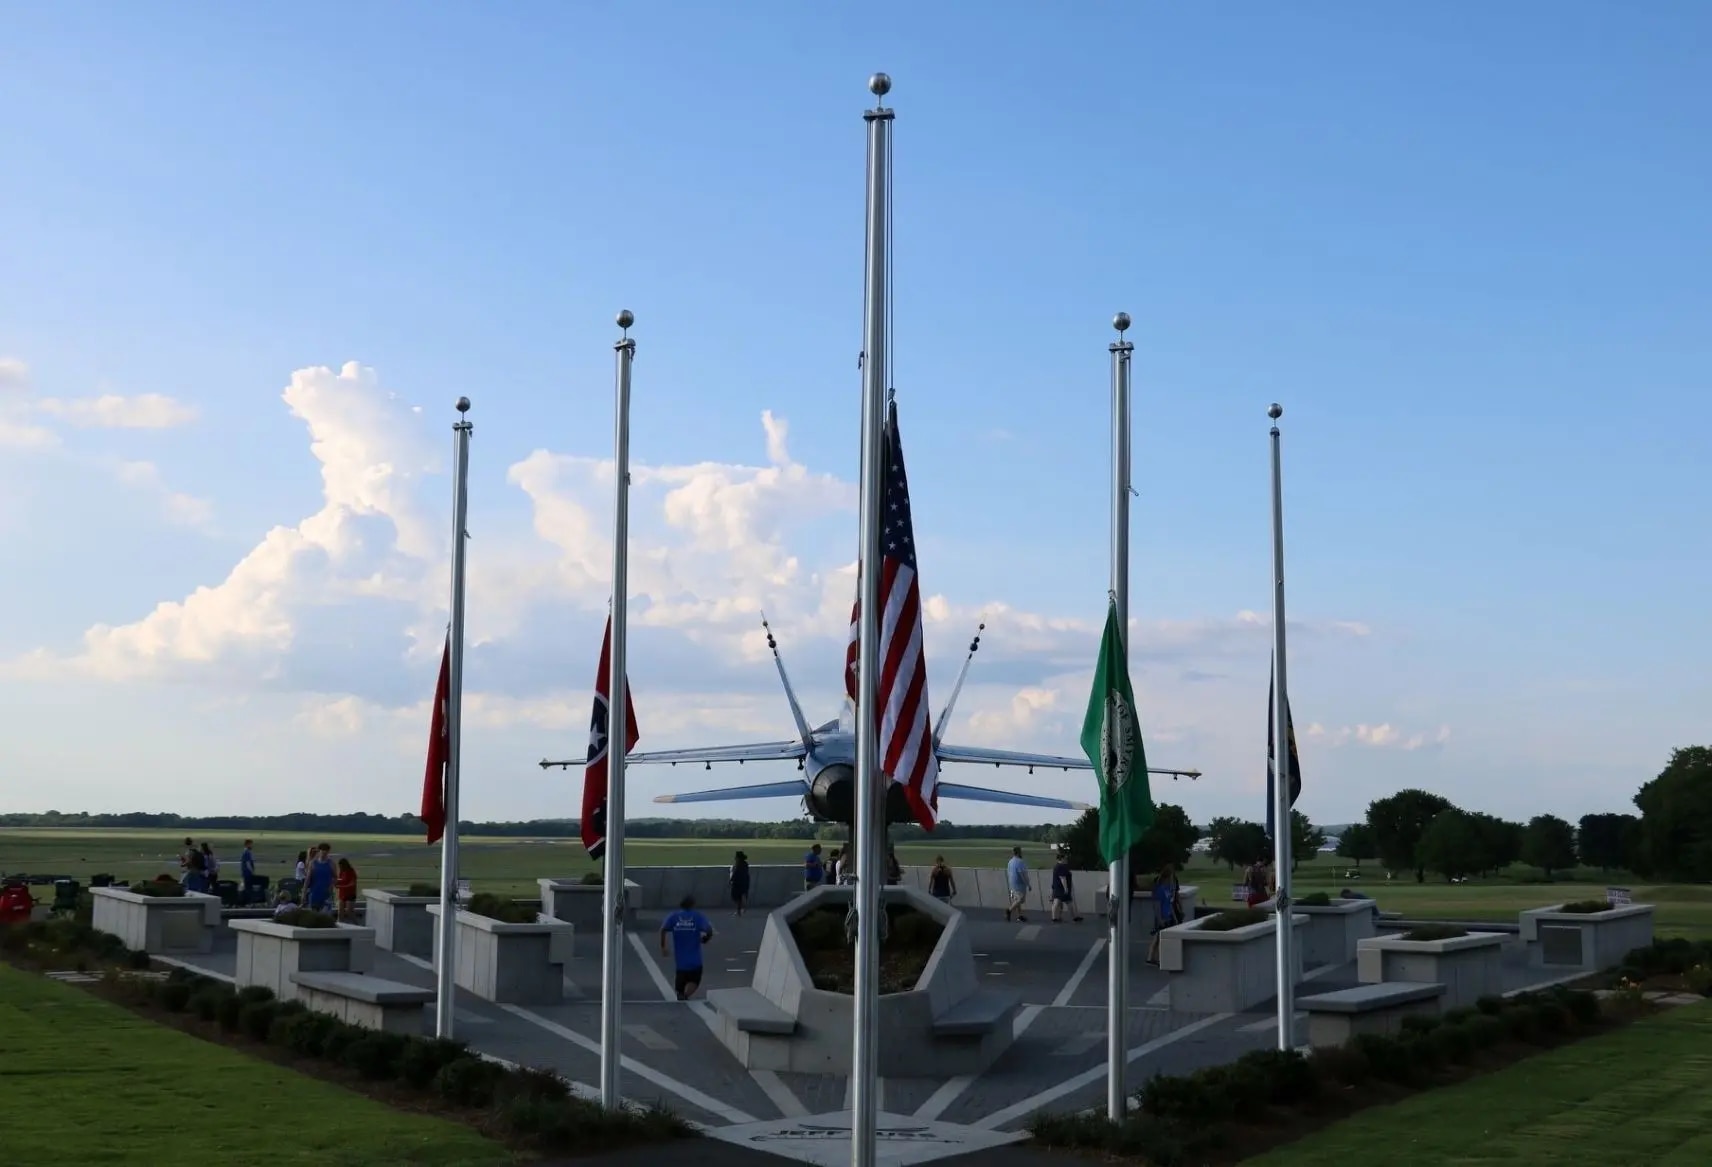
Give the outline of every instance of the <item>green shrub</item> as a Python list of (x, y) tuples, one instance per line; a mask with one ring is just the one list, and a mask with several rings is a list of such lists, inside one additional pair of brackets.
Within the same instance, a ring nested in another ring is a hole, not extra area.
[(534, 923), (538, 913), (513, 900), (488, 893), (481, 893), (472, 896), (463, 910), (481, 916), (505, 923)]
[(1324, 1081), (1341, 1086), (1354, 1086), (1366, 1081), (1373, 1074), (1365, 1052), (1354, 1045), (1317, 1047), (1310, 1056), (1309, 1061), (1317, 1075)]
[(1295, 906), (1330, 906), (1332, 902), (1330, 895), (1324, 891), (1316, 891), (1303, 896), (1295, 900)]
[(124, 963), (131, 970), (148, 970), (151, 966), (151, 958), (147, 952), (139, 950), (134, 950), (127, 953)]
[(429, 897), (438, 898), (441, 893), (440, 887), (434, 884), (419, 882), (409, 884), (405, 894), (412, 897)]
[(1704, 997), (1712, 997), (1712, 965), (1700, 964), (1687, 970), (1684, 976), (1686, 984), (1689, 990)]
[(443, 1065), (434, 1078), (434, 1088), (446, 1101), (458, 1105), (480, 1108), (491, 1104), (500, 1080), (506, 1072), (504, 1068), (493, 1062), (474, 1056), (465, 1055)]
[(1463, 937), (1469, 935), (1468, 929), (1452, 925), (1429, 924), (1417, 927), (1403, 934), (1399, 939), (1412, 942), (1425, 942), (1446, 940)]
[(583, 874), (578, 882), (585, 886), (600, 886), (604, 884), (604, 876), (603, 872), (597, 871), (592, 871)]
[(1227, 931), (1246, 926), (1262, 923), (1272, 918), (1272, 913), (1246, 908), (1224, 909), (1209, 917), (1205, 917), (1199, 925), (1200, 929), (1206, 931)]
[(431, 1086), (440, 1070), (446, 1065), (469, 1054), (466, 1043), (440, 1038), (408, 1037), (399, 1058), (399, 1078), (416, 1089), (426, 1089)]
[(1526, 1007), (1532, 1010), (1541, 1034), (1559, 1034), (1569, 1029), (1572, 1023), (1571, 1013), (1565, 1004), (1555, 999), (1547, 998), (1532, 1003)]
[(1249, 1052), (1238, 1059), (1236, 1066), (1245, 1067), (1254, 1073), (1262, 1085), (1262, 1097), (1273, 1105), (1296, 1106), (1312, 1099), (1319, 1094), (1320, 1081), (1307, 1057), (1295, 1050), (1270, 1049)]
[(1477, 1015), (1479, 1011), (1473, 1007), (1465, 1006), (1448, 1010), (1442, 1014), (1442, 1020), (1444, 1024), (1451, 1025), (1459, 1024)]
[(1560, 993), (1560, 999), (1575, 1020), (1580, 1024), (1589, 1025), (1597, 1023), (1603, 1015), (1599, 999), (1593, 992), (1582, 990), (1565, 990)]
[(246, 1003), (238, 995), (229, 993), (218, 998), (216, 1008), (216, 1019), (224, 1032), (231, 1033), (237, 1032), (241, 1023), (241, 1013)]
[(1525, 1005), (1509, 1007), (1497, 1016), (1503, 1024), (1507, 1035), (1514, 1040), (1531, 1042), (1538, 1037), (1540, 1030), (1539, 1018), (1532, 1008)]
[(1479, 1049), (1487, 1049), (1499, 1045), (1508, 1035), (1508, 1029), (1501, 1017), (1482, 1013), (1464, 1023)]
[(496, 1099), (502, 1103), (519, 1098), (551, 1100), (570, 1097), (570, 1087), (567, 1080), (550, 1068), (520, 1067), (506, 1072), (496, 1085)]
[(847, 943), (845, 927), (845, 912), (843, 908), (834, 907), (817, 909), (801, 917), (791, 925), (791, 931), (800, 949), (806, 952), (830, 951), (844, 948)]
[(1407, 1035), (1423, 1035), (1431, 1032), (1441, 1026), (1443, 1022), (1439, 1016), (1431, 1014), (1407, 1014), (1401, 1020), (1401, 1031)]
[(269, 1032), (268, 1041), (302, 1057), (323, 1057), (327, 1041), (337, 1023), (328, 1015), (306, 1011), (288, 1013), (282, 1009), (277, 1011)]
[(1217, 1077), (1209, 1077), (1206, 1070), (1190, 1076), (1154, 1076), (1145, 1083), (1139, 1093), (1143, 1113), (1192, 1125), (1211, 1124), (1227, 1120), (1236, 1113), (1236, 1108), (1224, 1081)]
[(924, 913), (912, 910), (893, 915), (885, 943), (902, 948), (931, 948), (937, 944), (944, 927)]
[(314, 911), (306, 908), (297, 908), (274, 917), (273, 922), (300, 928), (334, 928), (337, 924), (336, 917), (330, 913)]
[(331, 1023), (322, 1040), (321, 1056), (332, 1061), (342, 1061), (346, 1050), (353, 1044), (373, 1031), (347, 1023), (336, 1018), (329, 1018)]
[(1459, 1023), (1442, 1025), (1425, 1036), (1424, 1040), (1433, 1042), (1445, 1060), (1458, 1065), (1465, 1064), (1472, 1060), (1481, 1047), (1474, 1031), (1473, 1018)]
[(161, 984), (156, 996), (158, 1003), (169, 1012), (176, 1013), (184, 1011), (190, 1000), (192, 991), (190, 985), (182, 981), (169, 980)]
[(127, 890), (135, 894), (155, 898), (183, 898), (186, 890), (178, 881), (169, 876), (162, 875), (151, 881), (133, 883)]
[(1565, 913), (1582, 914), (1591, 914), (1610, 910), (1612, 906), (1607, 900), (1586, 900), (1563, 904), (1558, 910)]
[(239, 1012), (239, 1028), (250, 1038), (259, 1041), (268, 1041), (271, 1028), (279, 1012), (279, 1005), (273, 1000), (254, 1000), (245, 1002), (241, 1001)]
[(265, 986), (257, 985), (250, 985), (237, 989), (236, 996), (244, 1004), (274, 1001), (276, 997), (273, 991)]
[(1403, 1085), (1412, 1085), (1420, 1079), (1419, 1063), (1413, 1048), (1397, 1038), (1372, 1034), (1358, 1034), (1351, 1042), (1365, 1057), (1374, 1076)]
[(1502, 997), (1494, 995), (1484, 995), (1476, 1000), (1476, 1008), (1484, 1015), (1495, 1016), (1503, 1012), (1505, 1008), (1505, 1002)]
[(204, 986), (193, 991), (190, 1002), (190, 1011), (203, 1022), (216, 1021), (221, 1001), (230, 992), (223, 993), (218, 989)]
[(344, 1047), (340, 1059), (344, 1064), (358, 1072), (363, 1078), (371, 1080), (385, 1080), (394, 1078), (398, 1075), (399, 1062), (405, 1046), (405, 1039), (402, 1035), (371, 1031), (351, 1041)]

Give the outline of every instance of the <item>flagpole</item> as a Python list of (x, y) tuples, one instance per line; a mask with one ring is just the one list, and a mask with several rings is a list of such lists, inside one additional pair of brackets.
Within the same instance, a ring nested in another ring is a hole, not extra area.
[(615, 321), (624, 333), (616, 344), (615, 496), (610, 654), (610, 670), (607, 682), (609, 708), (607, 759), (608, 770), (604, 863), (600, 1081), (601, 1105), (611, 1111), (621, 1108), (621, 1013), (624, 930), (624, 879), (625, 785), (629, 711), (626, 661), (629, 455), (629, 427), (631, 372), (637, 342), (627, 336), (635, 318), (629, 310), (619, 311)]
[[(1127, 673), (1129, 593), (1130, 369), (1133, 346), (1123, 335), (1132, 323), (1129, 315), (1120, 311), (1112, 320), (1120, 338), (1110, 344), (1112, 395), (1112, 466), (1111, 589), (1116, 608)], [(1127, 1055), (1128, 978), (1131, 914), (1129, 855), (1122, 855), (1110, 864), (1108, 889), (1110, 924), (1108, 963), (1108, 1118), (1116, 1123), (1128, 1117), (1125, 1078)]]
[(875, 1167), (878, 1135), (877, 1010), (879, 959), (879, 921), (884, 864), (879, 854), (887, 805), (885, 779), (878, 760), (878, 712), (874, 704), (878, 678), (881, 497), (885, 391), (889, 366), (887, 329), (890, 208), (890, 132), (894, 113), (882, 105), (892, 83), (885, 73), (875, 73), (867, 86), (876, 99), (876, 108), (863, 112), (867, 128), (867, 176), (862, 421), (859, 643), (856, 714), (856, 771), (857, 923), (854, 962), (854, 995), (851, 1073), (851, 1167)]
[(436, 953), (436, 1036), (450, 1040), (454, 1035), (456, 920), (457, 911), (459, 784), (461, 765), (461, 704), (465, 618), (467, 487), (470, 440), (474, 425), (466, 420), (471, 401), (460, 396), (455, 407), (461, 418), (453, 425), (455, 450), (454, 511), (448, 696), (446, 716), (447, 755), (444, 786), (445, 821), (442, 844), (439, 930)]
[(1278, 1049), (1286, 1051), (1295, 1047), (1294, 1004), (1294, 945), (1291, 905), (1291, 860), (1292, 830), (1286, 665), (1286, 634), (1280, 432), (1276, 422), (1284, 411), (1274, 402), (1267, 411), (1274, 423), (1270, 430), (1274, 592), (1274, 704), (1271, 714), (1273, 721), (1273, 803), (1272, 808), (1277, 892), (1275, 913), (1277, 964)]

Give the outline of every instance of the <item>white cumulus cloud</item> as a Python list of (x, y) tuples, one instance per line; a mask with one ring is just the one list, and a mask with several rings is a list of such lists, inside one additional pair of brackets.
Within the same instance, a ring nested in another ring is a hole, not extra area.
[(189, 424), (199, 415), (195, 408), (165, 395), (150, 393), (134, 396), (106, 394), (95, 397), (70, 399), (46, 398), (36, 402), (36, 409), (78, 427), (132, 429), (164, 429)]

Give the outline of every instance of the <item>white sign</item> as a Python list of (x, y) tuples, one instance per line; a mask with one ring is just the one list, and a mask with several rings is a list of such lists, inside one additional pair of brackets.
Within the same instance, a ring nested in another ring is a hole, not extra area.
[(1606, 899), (1609, 905), (1613, 907), (1629, 906), (1631, 902), (1631, 893), (1629, 888), (1619, 887), (1606, 887)]
[(1231, 886), (1230, 899), (1234, 902), (1246, 903), (1249, 895), (1249, 889), (1246, 884), (1235, 884)]
[(472, 892), (471, 881), (467, 879), (458, 879), (457, 884), (456, 898), (460, 902), (466, 902), (470, 899)]

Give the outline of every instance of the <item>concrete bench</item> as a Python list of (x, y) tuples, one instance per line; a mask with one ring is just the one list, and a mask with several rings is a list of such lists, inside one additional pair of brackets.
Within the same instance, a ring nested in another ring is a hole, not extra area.
[(288, 979), (300, 989), (299, 997), (309, 1009), (330, 1014), (356, 1026), (406, 1035), (421, 1035), (424, 1031), (424, 1006), (435, 999), (435, 991), (353, 972), (292, 972)]
[(1297, 1007), (1307, 1012), (1309, 1021), (1309, 1044), (1313, 1046), (1339, 1046), (1347, 1044), (1356, 1035), (1365, 1033), (1391, 1035), (1401, 1030), (1403, 1017), (1415, 1013), (1437, 1013), (1446, 987), (1440, 983), (1387, 982), (1360, 985), (1352, 988), (1298, 998)]
[(771, 1035), (789, 1036), (795, 1032), (797, 1023), (794, 1017), (777, 1006), (754, 988), (728, 988), (708, 991), (707, 998), (716, 1011), (728, 1017), (741, 1032)]
[(1015, 1011), (1019, 998), (1015, 992), (992, 989), (980, 989), (934, 1017), (932, 1025), (934, 1037), (980, 1037), (991, 1032)]

